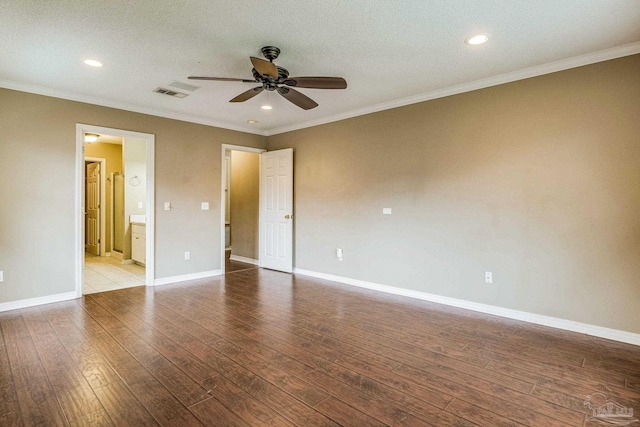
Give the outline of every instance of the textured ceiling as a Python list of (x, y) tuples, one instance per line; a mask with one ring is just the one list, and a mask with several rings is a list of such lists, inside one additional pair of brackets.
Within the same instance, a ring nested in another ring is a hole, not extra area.
[[(397, 0), (303, 1), (299, 0), (167, 1), (45, 1), (24, 0), (0, 2), (0, 86), (56, 96), (267, 135), (479, 87), (618, 56), (640, 52), (640, 2), (636, 0)], [(265, 92), (246, 102), (230, 104), (228, 100), (253, 86), (249, 83), (188, 81), (187, 75), (252, 78), (249, 56), (260, 56), (261, 46), (276, 45), (283, 51), (275, 63), (288, 69), (292, 76), (342, 76), (349, 82), (346, 90), (298, 89), (321, 104), (313, 110), (303, 111), (273, 92), (268, 94), (274, 109), (266, 112), (259, 108), (268, 96)], [(151, 92), (158, 86), (165, 86), (174, 81), (200, 86), (184, 100)], [(463, 43), (465, 38), (479, 32), (489, 33), (490, 41), (474, 48)], [(90, 68), (81, 62), (88, 57), (104, 61), (104, 68)], [(246, 123), (251, 119), (259, 121), (254, 126)]]

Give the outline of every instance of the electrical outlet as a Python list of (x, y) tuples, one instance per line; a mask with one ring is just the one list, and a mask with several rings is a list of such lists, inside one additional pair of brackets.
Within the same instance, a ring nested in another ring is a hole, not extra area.
[(485, 272), (485, 283), (492, 284), (493, 282), (492, 272)]
[(171, 202), (164, 202), (164, 210), (166, 211), (170, 211), (171, 209)]
[(143, 208), (143, 202), (138, 202), (138, 208), (141, 209)]
[(383, 212), (381, 212), (385, 215), (391, 215), (392, 213), (392, 208), (383, 208)]
[(3, 282), (4, 280), (3, 275), (3, 271), (0, 271), (0, 282)]
[(191, 252), (187, 251), (184, 254), (184, 259), (186, 260), (190, 260), (190, 253)]
[(339, 261), (343, 261), (343, 250), (341, 248), (337, 248), (336, 251), (336, 255)]
[(207, 202), (201, 202), (201, 210), (209, 210), (209, 203)]

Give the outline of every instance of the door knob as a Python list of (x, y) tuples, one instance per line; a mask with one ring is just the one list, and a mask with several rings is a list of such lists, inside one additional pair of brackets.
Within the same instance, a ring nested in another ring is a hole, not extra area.
[(293, 218), (293, 215), (285, 215), (285, 219), (288, 219)]

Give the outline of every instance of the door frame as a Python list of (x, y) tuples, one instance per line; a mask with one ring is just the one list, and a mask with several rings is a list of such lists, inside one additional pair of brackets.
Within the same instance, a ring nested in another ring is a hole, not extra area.
[[(96, 163), (100, 163), (100, 209), (99, 211), (100, 233), (99, 240), (100, 238), (99, 250), (100, 256), (107, 256), (106, 251), (106, 213), (103, 211), (106, 207), (106, 158), (88, 157), (84, 157), (84, 162)], [(86, 168), (85, 173), (86, 175)]]
[(99, 126), (77, 123), (76, 128), (76, 172), (75, 195), (75, 288), (76, 298), (81, 298), (84, 272), (84, 188), (85, 175), (84, 160), (84, 133), (104, 134), (122, 137), (141, 139), (146, 141), (146, 256), (146, 269), (145, 282), (146, 286), (153, 286), (155, 277), (155, 168), (155, 135)]
[[(226, 176), (227, 176), (225, 156), (227, 150), (236, 151), (240, 151), (261, 154), (268, 151), (264, 149), (227, 144), (222, 144), (221, 151), (221, 202), (220, 206), (221, 240), (221, 255), (220, 259), (221, 265), (220, 269), (223, 276), (225, 273), (225, 259), (226, 255), (225, 236), (225, 208), (226, 204), (225, 185)], [(259, 197), (261, 201), (262, 187), (261, 180), (259, 180)], [(261, 266), (260, 257), (260, 253), (258, 253), (258, 265)], [(231, 168), (233, 168), (233, 164), (231, 162)], [(259, 161), (259, 163), (259, 169), (261, 166)], [(260, 168), (259, 170), (259, 176), (260, 174)]]

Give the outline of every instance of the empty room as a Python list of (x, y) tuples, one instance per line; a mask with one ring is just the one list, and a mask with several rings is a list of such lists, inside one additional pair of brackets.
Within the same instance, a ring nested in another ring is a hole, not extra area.
[(506, 1), (500, 0), (307, 2), (303, 1), (121, 2), (24, 0), (0, 5), (0, 426), (575, 426), (640, 425), (640, 5), (637, 0)]

